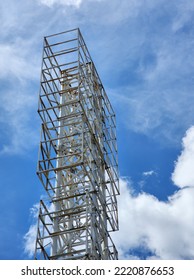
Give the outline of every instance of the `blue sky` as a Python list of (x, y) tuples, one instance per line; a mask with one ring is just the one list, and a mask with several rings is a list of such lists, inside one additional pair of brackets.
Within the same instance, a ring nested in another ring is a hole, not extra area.
[(156, 259), (194, 259), (194, 188), (194, 116), (193, 112), (194, 98), (194, 0), (188, 0), (119, 0), (36, 0), (20, 1), (8, 0), (0, 3), (0, 22), (1, 26), (0, 43), (0, 165), (1, 182), (0, 195), (1, 214), (0, 219), (0, 259), (32, 259), (32, 243), (34, 231), (34, 218), (36, 206), (44, 190), (36, 175), (36, 169), (40, 130), (40, 122), (37, 110), (43, 36), (79, 27), (82, 33), (100, 76), (117, 116), (117, 130), (121, 194), (119, 200), (120, 231), (113, 236), (121, 259), (151, 258)]

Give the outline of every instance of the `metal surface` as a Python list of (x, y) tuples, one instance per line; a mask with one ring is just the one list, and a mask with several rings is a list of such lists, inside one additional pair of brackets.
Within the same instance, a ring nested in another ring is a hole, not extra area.
[(42, 121), (42, 128), (37, 173), (47, 193), (47, 197), (40, 201), (35, 257), (37, 259), (117, 259), (117, 251), (111, 239), (110, 232), (118, 230), (118, 220), (117, 201), (116, 197), (119, 193), (117, 169), (117, 152), (115, 128), (115, 115), (79, 29), (69, 31), (45, 37), (44, 39), (39, 106), (38, 111)]

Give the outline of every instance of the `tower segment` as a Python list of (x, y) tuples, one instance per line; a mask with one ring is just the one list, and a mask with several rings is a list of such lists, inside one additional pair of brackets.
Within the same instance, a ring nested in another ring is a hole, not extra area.
[(106, 260), (118, 258), (116, 249), (109, 233), (118, 230), (117, 194), (119, 194), (117, 152), (115, 115), (85, 43), (79, 29), (72, 30), (48, 36), (44, 38), (41, 78), (38, 110), (42, 123), (41, 136), (37, 172), (39, 178), (46, 191), (46, 195), (40, 202), (35, 254), (35, 258), (52, 260), (63, 259), (67, 260), (80, 259)]

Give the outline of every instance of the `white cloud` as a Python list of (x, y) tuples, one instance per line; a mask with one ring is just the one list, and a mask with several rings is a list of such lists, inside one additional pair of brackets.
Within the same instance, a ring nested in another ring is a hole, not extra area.
[(39, 131), (38, 125), (36, 122), (32, 124), (31, 115), (37, 103), (37, 95), (26, 88), (23, 88), (18, 86), (16, 91), (8, 91), (0, 96), (0, 107), (1, 111), (0, 115), (1, 133), (4, 137), (1, 141), (2, 147), (0, 147), (0, 154), (7, 154), (11, 155), (16, 154), (23, 154), (27, 151), (31, 150), (35, 145), (38, 145)]
[(24, 251), (29, 257), (33, 257), (33, 256), (35, 252), (35, 243), (37, 232), (37, 224), (32, 224), (34, 225), (31, 225), (27, 233), (25, 234), (24, 239)]
[(35, 251), (35, 242), (37, 234), (37, 219), (39, 211), (39, 205), (37, 202), (30, 210), (31, 217), (33, 221), (33, 222), (28, 231), (24, 236), (24, 252), (30, 257), (32, 257), (34, 255)]
[(60, 5), (69, 6), (74, 6), (78, 8), (79, 8), (79, 7), (84, 0), (39, 0), (41, 4), (46, 5), (46, 6), (51, 7), (56, 4)]
[[(39, 76), (40, 75), (36, 74), (40, 72), (40, 66), (38, 65), (38, 61), (37, 57), (34, 52), (31, 51), (32, 45), (30, 41), (22, 39), (17, 39), (16, 41), (11, 44), (5, 44), (7, 43), (0, 44), (0, 68), (4, 70), (0, 72), (0, 79), (6, 79), (12, 81), (16, 78), (21, 82), (22, 82), (27, 79), (31, 79), (31, 80), (39, 78)], [(39, 61), (40, 63), (40, 58)]]
[(178, 186), (182, 188), (183, 187), (194, 187), (194, 126), (191, 127), (191, 128), (187, 130), (186, 134), (182, 141), (183, 150), (182, 150), (181, 154), (175, 164), (175, 168), (172, 177), (173, 182)]
[[(175, 165), (174, 171), (172, 175), (172, 179), (175, 184), (181, 188), (171, 196), (169, 196), (167, 202), (160, 201), (155, 197), (147, 193), (139, 193), (138, 195), (134, 195), (131, 183), (124, 179), (120, 179), (121, 193), (120, 197), (118, 198), (119, 210), (120, 231), (113, 236), (119, 250), (121, 259), (137, 257), (136, 255), (130, 255), (133, 253), (133, 249), (143, 248), (152, 253), (151, 259), (194, 259), (194, 246), (193, 242), (194, 228), (194, 174), (194, 126), (187, 130), (186, 134), (182, 141), (183, 143), (183, 149)], [(144, 172), (146, 176), (153, 175), (152, 171)]]
[[(24, 252), (30, 257), (34, 256), (36, 243), (38, 224), (37, 225), (38, 219), (38, 217), (40, 205), (38, 202), (37, 204), (33, 204), (35, 205), (30, 209), (30, 213), (32, 217), (32, 223), (28, 231), (24, 236)], [(54, 207), (53, 204), (45, 204), (49, 212), (53, 212), (54, 211)], [(51, 228), (52, 227), (47, 225), (50, 223), (50, 220), (47, 216), (46, 218), (46, 222), (49, 221), (46, 226)], [(42, 229), (42, 223), (40, 222), (39, 227), (40, 232)], [(46, 239), (45, 242), (48, 242), (49, 239)], [(44, 198), (44, 196), (41, 197)], [(43, 243), (44, 245), (44, 240)], [(47, 248), (48, 250), (48, 247)]]
[(151, 176), (157, 173), (153, 170), (149, 170), (151, 171), (147, 171), (143, 172), (143, 176)]
[(120, 231), (113, 236), (114, 239), (119, 251), (121, 259), (128, 258), (129, 254), (131, 258), (137, 258), (137, 255), (131, 256), (132, 249), (139, 248), (144, 248), (152, 252), (152, 258), (161, 259), (194, 259), (194, 247), (193, 242), (194, 226), (193, 222), (194, 214), (194, 189), (190, 188), (181, 190), (170, 197), (167, 202), (159, 201), (157, 198), (146, 193), (142, 193), (137, 196), (134, 196), (127, 181), (120, 179), (121, 191), (121, 195), (119, 199), (119, 211)]
[(140, 189), (144, 189), (143, 188), (147, 183), (147, 179), (150, 177), (155, 175), (156, 176), (157, 176), (157, 172), (153, 170), (148, 170), (150, 171), (146, 171), (142, 173), (142, 179), (137, 183), (140, 188)]

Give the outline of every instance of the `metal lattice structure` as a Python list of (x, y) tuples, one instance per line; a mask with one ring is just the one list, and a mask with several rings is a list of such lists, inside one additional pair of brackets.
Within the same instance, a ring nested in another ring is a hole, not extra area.
[(71, 259), (114, 259), (118, 259), (117, 252), (109, 232), (118, 230), (118, 220), (117, 201), (116, 197), (119, 193), (116, 137), (115, 130), (115, 115), (79, 29), (69, 31), (45, 37), (44, 40), (39, 103), (38, 111), (42, 121), (42, 128), (37, 173), (47, 193), (46, 198), (40, 201), (35, 255), (35, 259)]

